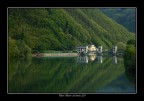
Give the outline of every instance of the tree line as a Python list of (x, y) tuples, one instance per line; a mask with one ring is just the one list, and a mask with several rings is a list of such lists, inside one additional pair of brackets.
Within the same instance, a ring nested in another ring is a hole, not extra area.
[(105, 15), (98, 9), (71, 9), (66, 8), (64, 9), (60, 8), (56, 9), (48, 8), (9, 8), (8, 11), (8, 52), (9, 57), (14, 58), (23, 58), (31, 55), (31, 53), (40, 52), (42, 52), (46, 50), (57, 50), (62, 51), (75, 50), (77, 46), (92, 44), (96, 46), (102, 45), (103, 47), (107, 48), (112, 45), (114, 44), (118, 44), (120, 42), (125, 45), (128, 40), (133, 38), (134, 40), (135, 36), (125, 28), (111, 19)]

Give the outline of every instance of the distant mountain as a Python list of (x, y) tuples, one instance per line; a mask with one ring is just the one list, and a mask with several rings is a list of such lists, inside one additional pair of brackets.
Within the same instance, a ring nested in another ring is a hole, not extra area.
[(67, 8), (63, 9), (55, 8), (52, 9), (48, 8), (36, 8), (38, 9), (30, 8), (9, 8), (8, 11), (8, 28), (9, 56), (12, 57), (16, 57), (20, 55), (21, 55), (21, 57), (25, 56), (27, 53), (39, 51), (50, 50), (74, 50), (77, 46), (84, 45), (93, 44), (97, 46), (101, 45), (105, 48), (108, 48), (122, 41), (125, 45), (127, 41), (127, 40), (135, 38), (134, 34), (130, 32), (125, 28), (124, 27), (105, 15), (98, 9), (73, 9)]
[(115, 20), (116, 21), (120, 24), (121, 24), (125, 27), (131, 32), (137, 33), (135, 32), (136, 30), (136, 21), (135, 23), (136, 19), (136, 9), (134, 8), (101, 8), (100, 10), (108, 16)]

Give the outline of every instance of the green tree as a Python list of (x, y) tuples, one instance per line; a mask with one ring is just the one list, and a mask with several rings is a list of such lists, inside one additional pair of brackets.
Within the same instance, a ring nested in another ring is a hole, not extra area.
[(17, 58), (19, 54), (19, 52), (20, 52), (16, 43), (16, 40), (12, 39), (9, 35), (8, 40), (8, 57), (11, 58)]
[(18, 48), (20, 52), (19, 53), (19, 57), (22, 58), (26, 58), (30, 56), (31, 56), (31, 49), (27, 46), (23, 40), (18, 40), (17, 43)]
[(124, 56), (124, 63), (126, 71), (126, 74), (131, 81), (135, 83), (136, 77), (136, 49), (134, 45), (127, 45)]
[(126, 49), (126, 45), (122, 42), (118, 42), (117, 45), (119, 51), (124, 51)]
[(127, 45), (132, 45), (136, 46), (136, 41), (133, 39), (131, 39), (127, 41)]
[(126, 50), (124, 55), (125, 63), (124, 61), (126, 68), (130, 69), (128, 68), (134, 68), (135, 70), (136, 66), (136, 48), (132, 45), (128, 45), (126, 48)]

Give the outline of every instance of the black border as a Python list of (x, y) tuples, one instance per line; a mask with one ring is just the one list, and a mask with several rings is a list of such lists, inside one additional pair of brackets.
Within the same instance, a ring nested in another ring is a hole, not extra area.
[[(142, 37), (139, 36), (143, 34), (142, 25), (142, 19), (144, 18), (143, 14), (143, 10), (144, 8), (142, 4), (141, 0), (138, 0), (134, 1), (128, 0), (126, 3), (126, 0), (110, 0), (86, 1), (64, 1), (64, 2), (61, 0), (56, 1), (54, 0), (45, 0), (44, 2), (40, 1), (23, 1), (19, 0), (19, 1), (10, 0), (8, 1), (4, 1), (0, 4), (1, 8), (1, 21), (2, 19), (1, 28), (2, 32), (1, 33), (2, 37), (1, 38), (1, 44), (2, 48), (1, 49), (1, 53), (3, 57), (1, 59), (1, 64), (2, 62), (0, 77), (2, 78), (1, 80), (0, 97), (2, 96), (7, 97), (11, 97), (15, 95), (17, 95), (21, 97), (26, 98), (27, 95), (29, 96), (35, 97), (38, 95), (44, 95), (48, 96), (47, 100), (50, 97), (54, 98), (53, 99), (58, 97), (60, 99), (59, 94), (37, 94), (34, 96), (35, 94), (7, 94), (7, 54), (7, 7), (137, 7), (137, 90), (137, 94), (97, 94), (86, 94), (86, 97), (82, 97), (84, 98), (96, 96), (96, 97), (101, 99), (106, 98), (101, 96), (105, 96), (109, 98), (113, 97), (112, 95), (114, 95), (114, 97), (118, 97), (120, 95), (122, 95), (124, 99), (126, 96), (131, 97), (137, 97), (142, 95), (142, 93), (144, 93), (143, 85), (144, 85), (142, 81), (144, 81), (141, 74), (143, 74), (142, 67), (143, 69), (142, 60), (143, 60), (142, 57), (140, 59), (140, 56), (142, 56), (139, 52), (143, 53), (141, 44), (143, 39), (139, 39), (144, 37), (140, 36)], [(138, 50), (138, 47), (142, 49)], [(69, 98), (67, 97), (61, 97), (64, 98)], [(139, 54), (140, 54), (139, 56), (138, 55)]]

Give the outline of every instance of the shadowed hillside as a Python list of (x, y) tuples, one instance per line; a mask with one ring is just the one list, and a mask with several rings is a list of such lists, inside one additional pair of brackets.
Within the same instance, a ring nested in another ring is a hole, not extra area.
[(35, 9), (31, 8), (9, 8), (8, 11), (8, 31), (9, 57), (16, 57), (18, 58), (28, 56), (32, 53), (35, 52), (39, 52), (47, 50), (58, 50), (62, 51), (69, 50), (73, 50), (77, 47), (76, 46), (92, 44), (97, 45), (95, 46), (101, 45), (105, 48), (111, 47), (112, 45), (117, 44), (120, 42), (126, 43), (129, 39), (133, 39), (135, 38), (134, 34), (131, 33), (125, 28), (110, 18), (103, 14), (100, 10), (96, 9), (72, 9), (68, 8), (62, 9), (39, 8)]

